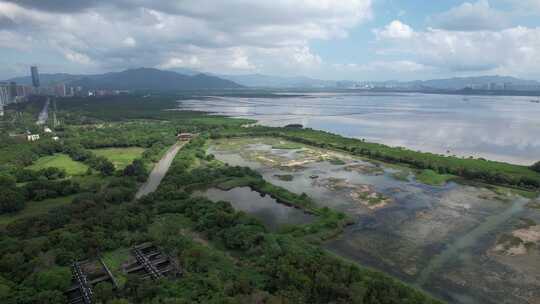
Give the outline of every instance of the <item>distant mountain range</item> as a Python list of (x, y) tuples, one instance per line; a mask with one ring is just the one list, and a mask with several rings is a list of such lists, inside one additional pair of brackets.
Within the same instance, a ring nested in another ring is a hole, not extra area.
[[(513, 77), (503, 76), (484, 76), (410, 81), (406, 82), (398, 81), (353, 81), (347, 80), (341, 81), (323, 80), (300, 76), (296, 77), (274, 76), (259, 74), (233, 75), (204, 74), (194, 70), (183, 68), (168, 70), (160, 70), (152, 68), (139, 68), (125, 71), (94, 75), (48, 74), (40, 74), (40, 80), (43, 86), (48, 86), (60, 83), (65, 83), (71, 86), (80, 86), (86, 89), (147, 90), (171, 91), (178, 90), (223, 89), (230, 89), (246, 87), (255, 88), (268, 88), (273, 89), (280, 88), (289, 89), (293, 88), (332, 89), (355, 88), (374, 88), (416, 90), (462, 90), (467, 88), (480, 89), (493, 89), (492, 85), (496, 85), (496, 89), (523, 90), (540, 90), (540, 82), (532, 80), (525, 80)], [(7, 80), (23, 84), (31, 85), (31, 77), (27, 76)]]
[(348, 80), (336, 81), (315, 79), (307, 77), (287, 77), (273, 76), (258, 74), (248, 74), (246, 75), (219, 75), (219, 77), (230, 80), (247, 87), (276, 88), (378, 88), (394, 88), (416, 90), (427, 90), (431, 89), (442, 90), (461, 90), (467, 88), (480, 88), (496, 84), (499, 89), (505, 85), (510, 85), (515, 88), (537, 87), (540, 91), (540, 82), (531, 80), (525, 80), (513, 77), (503, 76), (489, 76), (469, 77), (441, 79), (409, 81), (405, 82), (397, 81), (352, 81)]
[(453, 90), (458, 90), (468, 88), (487, 86), (494, 84), (500, 86), (505, 84), (517, 87), (522, 86), (540, 86), (540, 82), (532, 80), (525, 80), (513, 77), (505, 76), (479, 76), (477, 77), (459, 77), (444, 79), (437, 79), (421, 81), (420, 80), (407, 82), (391, 81), (378, 83), (379, 85), (383, 84), (387, 86), (391, 86), (393, 85), (403, 87), (407, 87), (419, 89), (430, 89)]
[[(48, 86), (60, 83), (64, 83), (70, 86), (80, 86), (87, 90), (101, 89), (122, 90), (150, 90), (163, 91), (186, 90), (215, 89), (228, 89), (241, 88), (244, 87), (232, 81), (201, 73), (190, 75), (181, 74), (173, 71), (165, 71), (152, 68), (139, 68), (116, 72), (94, 75), (51, 74), (40, 74), (40, 81), (43, 86)], [(8, 81), (14, 81), (20, 84), (25, 84), (30, 85), (32, 81), (30, 76), (9, 79)]]
[(244, 75), (217, 75), (221, 78), (236, 82), (237, 83), (247, 87), (274, 88), (333, 88), (337, 87), (337, 81), (320, 80), (302, 76), (294, 77), (286, 77), (274, 76), (259, 74), (248, 74)]

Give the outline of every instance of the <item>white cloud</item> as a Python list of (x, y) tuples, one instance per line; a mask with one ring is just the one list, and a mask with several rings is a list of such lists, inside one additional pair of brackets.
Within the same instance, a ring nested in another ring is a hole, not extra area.
[(0, 43), (9, 44), (9, 40), (1, 38), (15, 35), (34, 38), (27, 43), (33, 51), (42, 53), (56, 51), (70, 62), (93, 64), (103, 70), (113, 70), (136, 66), (185, 67), (196, 67), (206, 71), (226, 72), (265, 69), (289, 71), (316, 66), (323, 61), (308, 48), (313, 39), (333, 39), (347, 37), (348, 30), (371, 17), (371, 0), (231, 0), (227, 1), (199, 0), (174, 1), (150, 0), (127, 1), (123, 0), (103, 1), (81, 4), (59, 0), (49, 4), (39, 1), (28, 0), (12, 1), (0, 0)]
[(413, 29), (409, 25), (405, 24), (398, 20), (394, 20), (383, 29), (376, 29), (374, 32), (378, 39), (406, 39), (411, 38), (414, 33)]
[(353, 71), (372, 72), (410, 73), (423, 71), (430, 70), (431, 68), (422, 64), (416, 62), (405, 60), (398, 60), (394, 61), (375, 61), (365, 64), (335, 64), (333, 68), (340, 69), (345, 69)]
[(64, 53), (65, 58), (72, 62), (76, 63), (81, 64), (87, 65), (92, 63), (92, 61), (88, 55), (70, 50), (65, 50)]
[(128, 47), (135, 47), (137, 43), (136, 44), (136, 40), (132, 37), (127, 37), (123, 40), (123, 44)]
[(185, 61), (179, 58), (174, 57), (168, 59), (164, 62), (157, 66), (160, 68), (165, 69), (171, 69), (183, 67), (185, 66)]
[(506, 0), (506, 3), (507, 2), (514, 6), (518, 13), (526, 15), (540, 15), (540, 1), (536, 0)]
[(435, 27), (448, 30), (467, 31), (492, 30), (498, 30), (508, 28), (510, 23), (509, 18), (506, 14), (491, 7), (488, 0), (480, 0), (475, 3), (466, 2), (443, 13), (433, 16), (428, 19), (429, 23)]
[(524, 76), (540, 76), (537, 68), (540, 66), (540, 28), (515, 27), (499, 31), (476, 31), (472, 32), (460, 31), (453, 31), (429, 28), (424, 31), (413, 31), (405, 39), (403, 35), (376, 35), (379, 39), (380, 54), (395, 56), (404, 56), (421, 64), (436, 67), (440, 69), (454, 72), (467, 71), (482, 71), (486, 72), (505, 71), (513, 75)]

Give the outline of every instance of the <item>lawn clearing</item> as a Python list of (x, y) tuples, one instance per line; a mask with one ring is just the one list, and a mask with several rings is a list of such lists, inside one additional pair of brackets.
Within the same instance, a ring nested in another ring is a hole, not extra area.
[(27, 202), (24, 209), (17, 213), (9, 214), (4, 214), (0, 216), (0, 225), (5, 225), (10, 223), (16, 220), (34, 216), (47, 213), (49, 210), (66, 205), (71, 203), (74, 196), (66, 196), (62, 197), (35, 202), (36, 201)]
[(72, 176), (85, 174), (88, 170), (88, 166), (80, 162), (74, 161), (67, 155), (62, 153), (58, 153), (53, 155), (40, 158), (27, 168), (33, 170), (40, 170), (45, 168), (54, 167), (65, 170), (68, 175)]
[(112, 162), (117, 170), (121, 170), (128, 166), (135, 158), (140, 158), (145, 150), (144, 148), (136, 147), (130, 147), (126, 148), (110, 148), (96, 149), (90, 150), (94, 153), (99, 156), (103, 156)]

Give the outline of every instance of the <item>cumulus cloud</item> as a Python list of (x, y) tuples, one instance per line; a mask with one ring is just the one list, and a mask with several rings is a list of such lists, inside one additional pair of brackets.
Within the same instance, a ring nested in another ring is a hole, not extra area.
[(480, 0), (475, 3), (466, 2), (443, 13), (432, 16), (428, 20), (431, 25), (441, 29), (463, 31), (496, 30), (507, 28), (510, 24), (508, 16), (504, 13), (491, 7), (488, 0)]
[(503, 71), (515, 75), (520, 75), (538, 76), (537, 68), (540, 64), (540, 28), (515, 27), (498, 31), (453, 31), (429, 28), (424, 31), (415, 31), (411, 29), (412, 33), (405, 35), (382, 35), (378, 31), (380, 54), (389, 55), (403, 55), (421, 64), (455, 72), (466, 71), (472, 72), (476, 71), (489, 72)]
[(277, 1), (263, 0), (233, 0), (225, 1), (203, 0), (168, 1), (162, 0), (101, 0), (83, 1), (61, 0), (0, 0), (0, 48), (12, 48), (16, 44), (3, 37), (33, 37), (26, 41), (33, 52), (56, 52), (70, 62), (95, 66), (96, 69), (109, 70), (140, 66), (177, 67), (182, 66), (199, 68), (208, 71), (228, 72), (254, 70), (262, 68), (291, 70), (297, 68), (292, 62), (304, 69), (320, 64), (322, 59), (309, 48), (310, 41), (317, 39), (331, 39), (347, 37), (348, 30), (371, 17), (371, 0), (281, 0)]
[(367, 64), (338, 64), (334, 65), (334, 68), (341, 69), (345, 69), (354, 71), (373, 72), (379, 72), (404, 73), (408, 73), (424, 71), (430, 70), (431, 68), (422, 64), (413, 61), (405, 60), (396, 60), (394, 61), (374, 61)]
[(374, 30), (374, 32), (378, 39), (406, 39), (411, 38), (414, 33), (413, 29), (409, 25), (405, 24), (398, 20), (394, 20), (389, 24), (382, 29), (378, 29)]
[(516, 9), (518, 13), (526, 15), (540, 15), (540, 1), (536, 0), (506, 0), (506, 2), (510, 3)]

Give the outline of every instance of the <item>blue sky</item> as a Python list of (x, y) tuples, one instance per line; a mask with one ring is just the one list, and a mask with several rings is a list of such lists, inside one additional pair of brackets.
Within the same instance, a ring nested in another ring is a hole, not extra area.
[(397, 79), (404, 80), (476, 75), (500, 74), (540, 80), (540, 0), (477, 0), (469, 1), (447, 0), (428, 1), (366, 0), (197, 0), (174, 1), (168, 0), (107, 0), (81, 1), (59, 0), (0, 0), (0, 67), (0, 79), (28, 73), (28, 65), (37, 64), (43, 72), (97, 73), (144, 66), (171, 69), (183, 67), (213, 73), (248, 74), (255, 73), (292, 76), (303, 75), (326, 79), (379, 80)]

